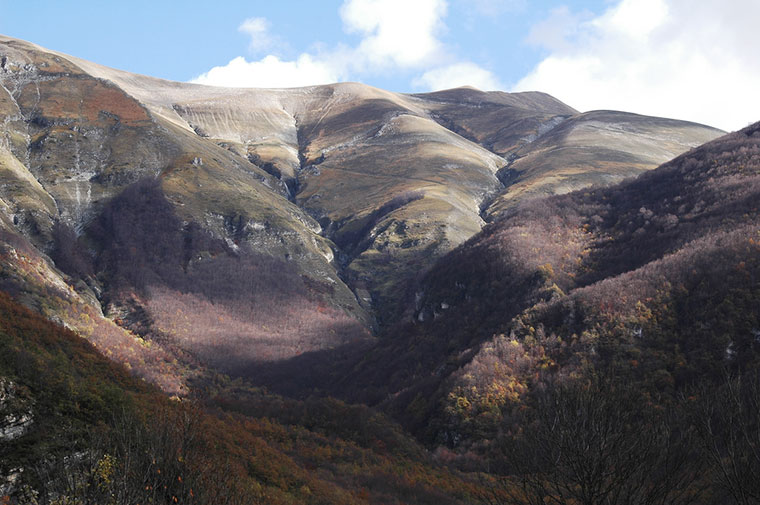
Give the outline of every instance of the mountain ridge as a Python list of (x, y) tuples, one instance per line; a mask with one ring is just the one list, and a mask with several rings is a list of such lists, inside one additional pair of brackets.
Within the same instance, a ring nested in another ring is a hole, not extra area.
[[(190, 278), (215, 269), (242, 269), (253, 286), (265, 281), (265, 290), (278, 299), (277, 279), (242, 264), (274, 258), (271, 268), (293, 271), (291, 288), (300, 295), (286, 302), (288, 317), (303, 320), (329, 314), (359, 340), (410, 315), (409, 307), (420, 275), (442, 256), (478, 232), (488, 220), (498, 218), (506, 192), (504, 182), (541, 181), (542, 170), (519, 170), (548, 136), (584, 115), (540, 91), (512, 94), (463, 88), (424, 94), (396, 94), (353, 82), (280, 90), (221, 88), (167, 81), (119, 71), (4, 36), (2, 81), (14, 127), (5, 134), (9, 167), (19, 189), (11, 195), (11, 222), (46, 255), (66, 249), (67, 258), (58, 253), (56, 264), (80, 266), (66, 272), (85, 303), (139, 336), (189, 351), (203, 360), (215, 360), (193, 327), (162, 310), (157, 300), (171, 296), (183, 302), (175, 308), (187, 318), (213, 299), (219, 288), (209, 285), (194, 296), (165, 289), (178, 276)], [(172, 252), (183, 270), (169, 277), (152, 259), (135, 254), (132, 265), (93, 262), (93, 254), (102, 255), (115, 243), (110, 234), (114, 225), (137, 236), (152, 231), (137, 244), (162, 243), (161, 233), (173, 234), (186, 244), (184, 252)], [(264, 299), (246, 296), (248, 312), (237, 306), (215, 339), (239, 342), (221, 355), (241, 353), (248, 334), (261, 332), (262, 351), (244, 351), (236, 374), (272, 352), (262, 342), (277, 342), (272, 321), (250, 327), (250, 314), (259, 314)], [(166, 215), (167, 231), (153, 226), (131, 227), (123, 220), (101, 219), (117, 196), (145, 178), (157, 178), (158, 186), (142, 183), (142, 197), (123, 203), (133, 216)], [(680, 149), (716, 134), (715, 130), (673, 121), (682, 131)], [(340, 343), (319, 333), (307, 344), (298, 336), (289, 355)], [(574, 186), (612, 182), (633, 172), (629, 169), (608, 179), (583, 170)], [(577, 140), (586, 151), (578, 163), (597, 157), (594, 133)], [(151, 279), (156, 286), (138, 294), (126, 279)], [(606, 135), (620, 114), (593, 124)], [(639, 161), (635, 173), (653, 166), (663, 153)], [(653, 118), (626, 116), (631, 129)], [(91, 89), (111, 94), (107, 104), (95, 98)], [(550, 182), (542, 186), (552, 193), (568, 186)], [(611, 168), (602, 161), (595, 171), (606, 174)], [(76, 240), (75, 248), (56, 242)], [(347, 334), (337, 326), (326, 333)], [(51, 202), (43, 208), (31, 201)], [(639, 144), (622, 149), (642, 150)]]

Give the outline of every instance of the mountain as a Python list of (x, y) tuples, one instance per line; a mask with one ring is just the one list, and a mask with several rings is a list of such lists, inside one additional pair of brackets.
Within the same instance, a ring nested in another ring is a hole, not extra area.
[(760, 284), (760, 122), (696, 148), (655, 169), (622, 184), (522, 202), (510, 208), (499, 220), (438, 261), (422, 280), (415, 322), (397, 328), (394, 334), (325, 380), (348, 399), (380, 404), (429, 443), (468, 447), (496, 438), (514, 409), (523, 406), (535, 392), (547, 387), (547, 381), (567, 381), (612, 368), (628, 382), (653, 395), (675, 395), (701, 380), (719, 381), (727, 372), (740, 373), (756, 369), (760, 355)]
[[(0, 108), (4, 118), (1, 144), (5, 289), (17, 293), (28, 305), (90, 337), (116, 359), (173, 392), (186, 391), (186, 381), (205, 366), (244, 376), (258, 365), (347, 344), (370, 345), (373, 333), (407, 316), (421, 275), (439, 258), (474, 235), (508, 203), (520, 199), (526, 186), (557, 192), (632, 175), (719, 134), (718, 130), (687, 123), (614, 113), (581, 114), (544, 93), (486, 93), (467, 88), (417, 95), (392, 93), (353, 83), (284, 90), (227, 89), (171, 82), (114, 70), (4, 36), (0, 41)], [(557, 151), (572, 148), (580, 153), (562, 185), (555, 182)], [(636, 160), (624, 168), (610, 164), (614, 157)]]
[[(463, 88), (420, 94), (392, 93), (354, 82), (292, 89), (235, 89), (171, 82), (112, 69), (0, 35), (0, 462), (0, 502), (305, 503), (750, 503), (756, 489), (760, 353), (760, 122), (730, 135), (699, 124), (614, 111), (580, 112), (541, 92), (505, 93)], [(565, 467), (577, 464), (614, 471), (577, 475)], [(605, 490), (589, 500), (577, 492), (590, 488)]]

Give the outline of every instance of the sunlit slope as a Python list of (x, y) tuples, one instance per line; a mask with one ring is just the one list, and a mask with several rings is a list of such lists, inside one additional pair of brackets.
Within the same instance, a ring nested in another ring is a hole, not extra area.
[(514, 151), (514, 161), (499, 174), (507, 187), (485, 212), (489, 218), (496, 217), (506, 209), (528, 198), (564, 193), (593, 186), (611, 185), (649, 170), (692, 148), (715, 138), (723, 132), (699, 124), (614, 111), (594, 111), (573, 116), (558, 124), (535, 140)]
[[(367, 337), (368, 317), (334, 268), (334, 245), (319, 234), (320, 225), (287, 199), (288, 187), (250, 161), (156, 114), (112, 82), (87, 74), (73, 62), (26, 43), (6, 39), (3, 43), (0, 104), (5, 115), (0, 152), (3, 210), (8, 224), (36, 247), (35, 254), (52, 256), (58, 268), (52, 270), (61, 282), (77, 287), (77, 295), (105, 318), (138, 335), (175, 351), (175, 358), (188, 351), (202, 362), (230, 370)], [(169, 314), (164, 298), (176, 301)], [(221, 320), (216, 312), (226, 308), (230, 313)], [(16, 289), (37, 289), (21, 282)], [(220, 361), (216, 356), (235, 357)], [(66, 322), (67, 314), (56, 315)]]

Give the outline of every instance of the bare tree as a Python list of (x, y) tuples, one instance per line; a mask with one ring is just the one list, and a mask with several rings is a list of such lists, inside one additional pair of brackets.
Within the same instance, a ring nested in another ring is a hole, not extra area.
[(692, 411), (692, 419), (696, 426), (704, 456), (711, 464), (714, 478), (718, 487), (729, 494), (738, 505), (755, 505), (760, 503), (760, 434), (760, 374), (755, 372), (735, 377), (727, 376), (720, 388), (705, 386), (695, 395), (696, 405)]
[(541, 395), (534, 408), (523, 421), (521, 431), (503, 444), (503, 454), (510, 476), (502, 480), (495, 503), (518, 505), (574, 504), (589, 505), (684, 505), (697, 501), (702, 489), (698, 482), (703, 465), (702, 459), (694, 456), (693, 432), (675, 417), (649, 403), (646, 398), (623, 385), (596, 378), (587, 383), (554, 386)]

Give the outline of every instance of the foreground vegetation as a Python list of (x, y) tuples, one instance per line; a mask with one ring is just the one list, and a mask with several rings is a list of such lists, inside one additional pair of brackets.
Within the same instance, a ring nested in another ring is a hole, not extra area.
[(16, 476), (5, 500), (10, 503), (69, 504), (195, 503), (202, 504), (298, 503), (325, 504), (389, 503), (442, 504), (472, 503), (480, 485), (433, 463), (424, 450), (389, 420), (362, 407), (350, 407), (333, 400), (290, 401), (238, 384), (225, 384), (220, 388), (247, 400), (245, 410), (217, 393), (205, 401), (171, 399), (100, 355), (86, 340), (39, 317), (0, 292), (0, 379), (14, 391), (1, 405), (3, 418), (29, 412), (32, 421), (21, 437), (0, 439), (0, 477)]
[(522, 408), (503, 418), (510, 426), (491, 444), (489, 473), (462, 474), (452, 468), (464, 461), (454, 453), (439, 450), (434, 461), (396, 425), (371, 409), (326, 399), (290, 400), (226, 379), (206, 383), (204, 400), (173, 400), (102, 357), (87, 341), (45, 320), (0, 293), (0, 374), (5, 392), (0, 408), (5, 423), (27, 413), (31, 420), (21, 436), (1, 438), (0, 476), (15, 476), (11, 487), (6, 480), (4, 503), (35, 504), (115, 504), (386, 503), (433, 504), (480, 503), (517, 505), (560, 504), (626, 504), (757, 503), (760, 495), (756, 474), (760, 469), (760, 376), (756, 369), (691, 388), (676, 396), (654, 394), (633, 384), (624, 370), (611, 366), (574, 380), (546, 380)]

